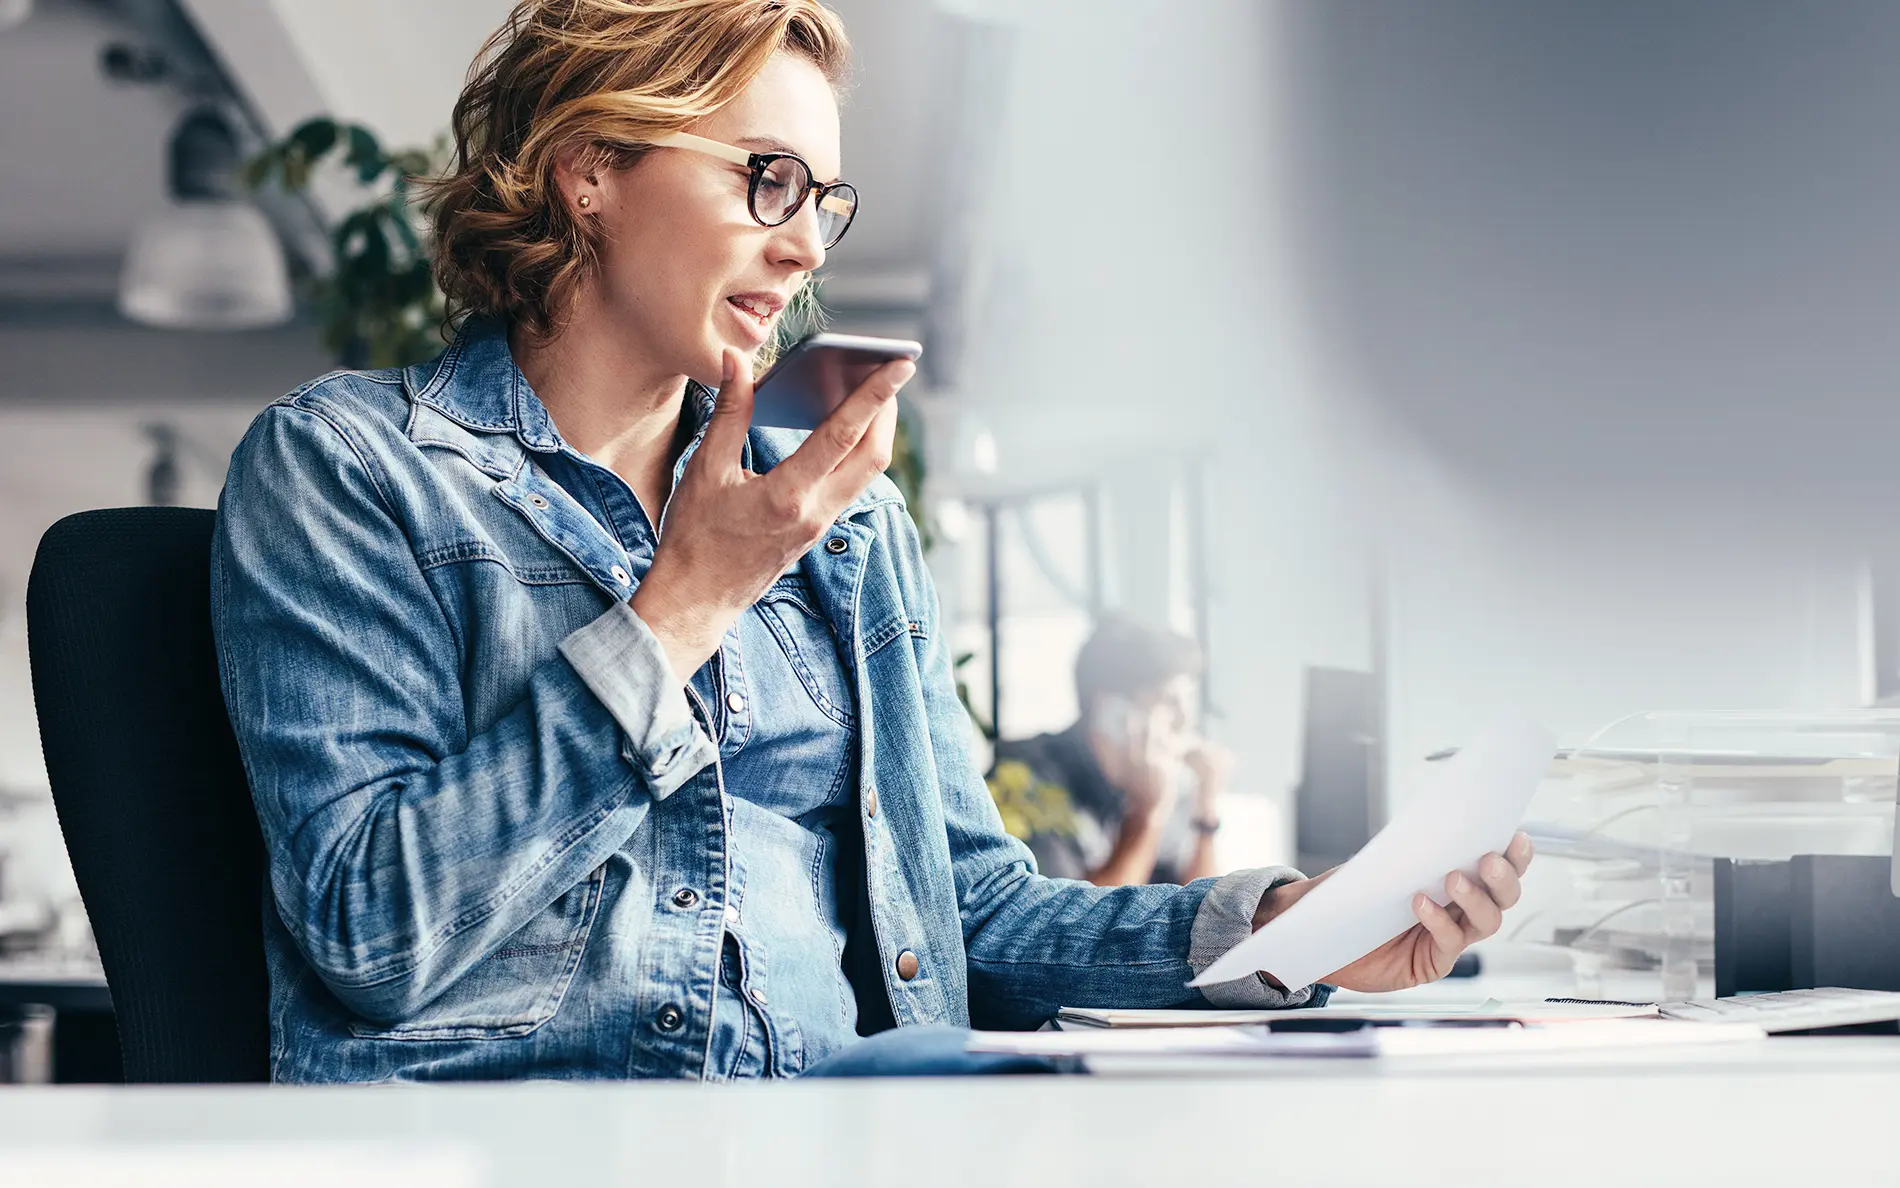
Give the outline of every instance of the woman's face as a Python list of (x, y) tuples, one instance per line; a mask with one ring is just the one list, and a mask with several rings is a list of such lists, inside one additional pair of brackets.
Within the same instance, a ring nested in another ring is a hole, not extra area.
[[(599, 170), (594, 199), (603, 240), (600, 273), (591, 288), (603, 311), (659, 369), (717, 387), (721, 377), (723, 353), (730, 346), (749, 356), (774, 337), (780, 315), (802, 283), (826, 259), (814, 203), (808, 200), (791, 220), (777, 227), (762, 227), (748, 212), (749, 170), (695, 151), (657, 147), (625, 171)], [(748, 150), (790, 152), (802, 157), (822, 183), (837, 179), (841, 163), (838, 105), (831, 86), (815, 65), (800, 56), (779, 52), (741, 96), (686, 131)]]

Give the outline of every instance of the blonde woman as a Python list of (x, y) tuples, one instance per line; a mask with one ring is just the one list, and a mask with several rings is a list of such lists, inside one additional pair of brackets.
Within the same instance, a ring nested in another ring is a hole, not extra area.
[[(1287, 994), (1262, 975), (1200, 994), (1183, 983), (1307, 885), (1294, 871), (1260, 870), (1177, 886), (1104, 888), (1038, 876), (1028, 850), (1007, 835), (968, 756), (931, 580), (898, 491), (883, 476), (908, 363), (879, 371), (812, 435), (749, 428), (752, 364), (789, 302), (847, 232), (858, 196), (841, 178), (838, 96), (849, 53), (841, 22), (813, 0), (528, 0), (492, 40), (454, 111), (457, 160), (432, 197), (439, 274), (460, 330), (440, 359), (403, 371), (329, 374), (261, 414), (232, 462), (214, 552), (214, 618), (225, 690), (267, 844), (273, 1077), (291, 1081), (511, 1078), (741, 1077), (1010, 1069), (962, 1053), (962, 1027), (1034, 1027), (1061, 1005), (1276, 1005), (1322, 1000), (1325, 989)], [(1440, 908), (1420, 899), (1419, 926), (1335, 978), (1380, 990), (1437, 977), (1514, 902), (1527, 852), (1521, 842)]]

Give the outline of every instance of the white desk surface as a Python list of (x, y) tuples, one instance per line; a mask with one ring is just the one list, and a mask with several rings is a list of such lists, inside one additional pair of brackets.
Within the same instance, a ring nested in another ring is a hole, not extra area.
[[(691, 1184), (693, 1188), (894, 1185), (902, 1188), (1221, 1185), (1559, 1186), (1900, 1184), (1900, 1038), (1862, 1036), (1546, 1056), (1532, 1062), (1314, 1060), (1178, 1065), (1160, 1076), (981, 1078), (933, 1081), (824, 1081), (714, 1086), (687, 1084), (424, 1086), (353, 1088), (0, 1088), (0, 1185), (9, 1160), (67, 1150), (173, 1157), (366, 1142), (460, 1153), (481, 1170), (480, 1188)], [(1544, 978), (1442, 983), (1404, 997), (1448, 1001), (1531, 997)], [(368, 1184), (359, 1177), (320, 1175), (306, 1159), (312, 1182)], [(164, 1183), (209, 1184), (188, 1175)]]
[(534, 1085), (371, 1088), (37, 1088), (0, 1091), (0, 1167), (27, 1151), (164, 1148), (175, 1154), (207, 1144), (386, 1142), (447, 1146), (469, 1152), (490, 1185), (609, 1184), (1003, 1186), (1233, 1184), (1344, 1185), (1754, 1185), (1900, 1183), (1900, 1038), (1781, 1039), (1634, 1059), (1606, 1056), (1504, 1068), (1433, 1069), (1335, 1060), (1318, 1069), (1278, 1062), (1242, 1078), (1127, 1079), (1056, 1077), (728, 1085)]

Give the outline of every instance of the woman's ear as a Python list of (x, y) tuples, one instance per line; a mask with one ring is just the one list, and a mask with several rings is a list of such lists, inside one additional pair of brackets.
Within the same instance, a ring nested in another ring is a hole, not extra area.
[(603, 171), (584, 149), (578, 146), (560, 150), (555, 159), (553, 174), (559, 197), (576, 217), (583, 217), (596, 213), (602, 208), (604, 196), (601, 181)]

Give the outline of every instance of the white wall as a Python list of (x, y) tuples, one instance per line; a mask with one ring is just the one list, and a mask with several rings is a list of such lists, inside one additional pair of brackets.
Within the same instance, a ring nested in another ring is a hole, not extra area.
[[(1240, 753), (1237, 790), (1288, 808), (1299, 771), (1303, 671), (1309, 664), (1364, 668), (1370, 663), (1370, 547), (1340, 468), (1343, 430), (1313, 344), (1297, 255), (1299, 175), (1281, 148), (1288, 132), (1274, 7), (1232, 0), (1141, 6), (1045, 0), (987, 9), (1016, 30), (995, 213), (986, 260), (973, 269), (987, 287), (961, 389), (950, 396), (998, 440), (998, 473), (958, 476), (972, 490), (1021, 490), (1108, 477), (1112, 583), (1119, 607), (1164, 622), (1177, 609), (1169, 562), (1181, 552), (1168, 502), (1184, 465), (1210, 458), (1215, 476), (1211, 556), (1213, 733)], [(1244, 861), (1284, 860), (1290, 830), (1266, 827)]]
[(1374, 0), (1285, 0), (1275, 6), (1287, 138), (1277, 157), (1297, 180), (1291, 235), (1324, 399), (1351, 423), (1343, 480), (1389, 557), (1391, 783), (1401, 797), (1423, 753), (1460, 742), (1481, 715), (1502, 704), (1530, 710), (1572, 744), (1619, 715), (1641, 710), (1849, 708), (1860, 704), (1857, 559), (1892, 549), (1900, 435), (1900, 338), (1891, 333), (1900, 265), (1900, 167), (1886, 147), (1900, 93), (1900, 9), (1884, 4), (1792, 5), (1766, 0), (1522, 4), (1499, 0), (1393, 5)]
[(1527, 712), (1551, 729), (1562, 746), (1576, 746), (1619, 717), (1642, 710), (1825, 710), (1857, 707), (1862, 697), (1859, 560), (1846, 551), (1788, 540), (1770, 548), (1747, 548), (1639, 524), (1583, 525), (1548, 512), (1489, 501), (1457, 505), (1454, 520), (1411, 520), (1406, 539), (1391, 542), (1388, 684), (1389, 786), (1399, 800), (1416, 784), (1426, 753), (1463, 742), (1487, 717), (1506, 708)]

